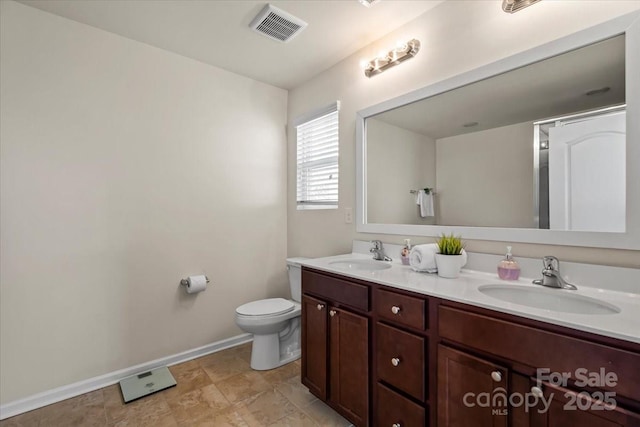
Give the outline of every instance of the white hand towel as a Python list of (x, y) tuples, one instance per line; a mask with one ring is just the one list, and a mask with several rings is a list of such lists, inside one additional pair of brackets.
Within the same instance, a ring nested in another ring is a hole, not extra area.
[(416, 204), (419, 205), (420, 215), (422, 218), (429, 217), (434, 217), (434, 207), (433, 192), (430, 191), (428, 195), (424, 189), (418, 191), (416, 198)]
[(412, 248), (409, 256), (411, 268), (415, 271), (433, 273), (437, 272), (435, 259), (435, 255), (438, 251), (438, 246), (435, 244), (427, 244), (417, 245)]

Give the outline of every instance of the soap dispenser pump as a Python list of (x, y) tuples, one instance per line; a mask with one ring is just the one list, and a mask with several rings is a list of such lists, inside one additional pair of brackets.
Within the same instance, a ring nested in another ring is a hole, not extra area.
[(514, 259), (511, 252), (512, 247), (507, 245), (507, 252), (505, 257), (498, 265), (497, 270), (499, 278), (503, 280), (518, 280), (520, 273), (520, 266)]

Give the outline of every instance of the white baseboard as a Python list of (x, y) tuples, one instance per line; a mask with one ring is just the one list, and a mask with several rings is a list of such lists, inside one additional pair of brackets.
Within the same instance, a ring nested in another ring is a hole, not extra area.
[(197, 348), (130, 367), (46, 391), (15, 401), (0, 405), (0, 420), (1, 420), (83, 394), (117, 383), (124, 378), (162, 366), (169, 366), (181, 363), (219, 351), (252, 341), (252, 334), (243, 334), (219, 341)]

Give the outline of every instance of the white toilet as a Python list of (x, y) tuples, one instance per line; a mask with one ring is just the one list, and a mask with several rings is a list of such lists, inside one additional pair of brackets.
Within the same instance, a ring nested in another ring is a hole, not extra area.
[(287, 265), (292, 300), (277, 298), (264, 299), (247, 303), (236, 308), (236, 323), (241, 329), (254, 335), (251, 356), (251, 367), (256, 370), (266, 370), (273, 369), (298, 359), (301, 355), (300, 340), (301, 300), (301, 267), (299, 263), (303, 258), (288, 258)]

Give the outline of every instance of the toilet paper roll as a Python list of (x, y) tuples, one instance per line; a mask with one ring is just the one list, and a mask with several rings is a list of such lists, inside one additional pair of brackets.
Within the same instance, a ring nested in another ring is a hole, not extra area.
[(187, 280), (186, 292), (189, 294), (197, 293), (206, 290), (207, 280), (206, 276), (202, 275), (195, 276), (189, 276)]

